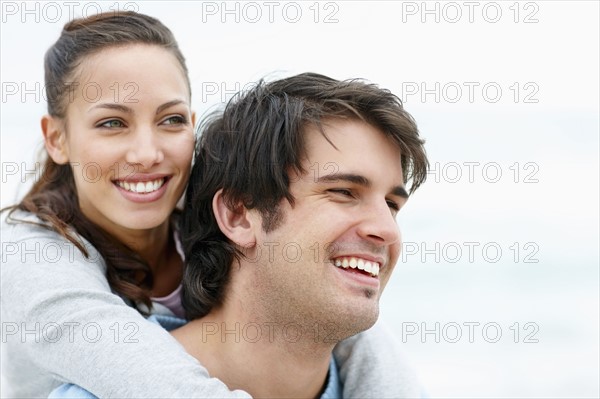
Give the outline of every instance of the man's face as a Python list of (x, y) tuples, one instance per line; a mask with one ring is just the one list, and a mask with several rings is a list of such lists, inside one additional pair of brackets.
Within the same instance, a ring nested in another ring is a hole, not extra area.
[[(326, 328), (333, 338), (340, 339), (371, 327), (378, 317), (380, 295), (388, 280), (398, 258), (401, 244), (400, 234), (395, 216), (406, 200), (399, 148), (377, 128), (359, 121), (334, 119), (325, 122), (324, 131), (336, 148), (314, 127), (309, 127), (305, 133), (307, 156), (304, 165), (307, 172), (303, 176), (290, 175), (290, 190), (295, 199), (293, 207), (285, 200), (281, 201), (282, 222), (270, 233), (256, 227), (255, 277), (252, 294), (266, 310), (271, 322), (296, 322), (306, 326), (316, 323), (330, 324)], [(255, 225), (260, 226), (261, 216), (252, 210), (251, 217), (257, 219)]]

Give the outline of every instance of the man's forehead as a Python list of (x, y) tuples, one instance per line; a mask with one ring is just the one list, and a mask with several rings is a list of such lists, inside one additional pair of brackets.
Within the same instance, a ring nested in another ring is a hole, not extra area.
[(301, 180), (316, 184), (328, 185), (342, 183), (369, 188), (377, 187), (384, 189), (388, 193), (402, 197), (408, 197), (403, 176), (401, 157), (400, 151), (397, 145), (393, 144), (391, 139), (378, 130), (376, 132), (372, 127), (367, 131), (362, 131), (362, 127), (353, 126), (349, 131), (343, 126), (338, 126), (333, 129), (325, 129), (326, 139), (319, 130), (309, 131), (306, 149), (306, 158), (303, 164), (304, 173)]
[(317, 123), (309, 123), (303, 129), (303, 139), (308, 150), (308, 145), (317, 146), (328, 146), (339, 150), (338, 143), (343, 143), (344, 138), (351, 138), (357, 136), (368, 136), (373, 132), (377, 132), (386, 143), (400, 152), (400, 145), (391, 134), (386, 134), (384, 130), (375, 125), (360, 119), (354, 118), (326, 118)]
[(305, 157), (308, 162), (319, 161), (324, 164), (333, 163), (347, 155), (356, 156), (355, 160), (360, 166), (365, 162), (369, 162), (379, 157), (384, 153), (392, 155), (385, 159), (393, 161), (389, 166), (391, 174), (395, 168), (402, 176), (402, 156), (400, 146), (393, 137), (375, 126), (356, 119), (329, 119), (319, 126), (311, 125), (306, 128), (304, 133)]

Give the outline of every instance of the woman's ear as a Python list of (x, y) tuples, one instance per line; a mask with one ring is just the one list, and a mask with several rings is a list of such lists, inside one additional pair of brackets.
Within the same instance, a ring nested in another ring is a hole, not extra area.
[(44, 139), (45, 147), (49, 155), (56, 164), (64, 164), (68, 162), (69, 158), (66, 143), (66, 138), (63, 123), (59, 119), (49, 115), (45, 115), (41, 121), (41, 126)]
[(254, 233), (254, 223), (247, 209), (241, 204), (236, 204), (234, 208), (230, 208), (223, 195), (223, 190), (221, 189), (214, 195), (212, 205), (214, 214), (218, 225), (223, 234), (229, 238), (235, 244), (244, 248), (253, 248), (256, 244), (256, 237)]

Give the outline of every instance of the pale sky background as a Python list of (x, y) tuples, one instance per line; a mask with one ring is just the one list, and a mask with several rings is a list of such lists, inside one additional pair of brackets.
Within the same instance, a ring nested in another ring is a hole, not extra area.
[[(599, 279), (598, 235), (599, 204), (599, 3), (595, 1), (473, 2), (471, 8), (463, 2), (338, 1), (334, 2), (227, 2), (225, 11), (222, 2), (150, 2), (27, 3), (29, 14), (20, 1), (2, 3), (1, 53), (2, 95), (1, 110), (2, 206), (10, 204), (25, 191), (21, 176), (31, 169), (42, 140), (38, 122), (46, 107), (43, 95), (43, 56), (69, 18), (117, 8), (130, 8), (157, 17), (172, 29), (187, 60), (193, 90), (193, 107), (200, 117), (248, 83), (265, 76), (281, 77), (309, 70), (341, 79), (365, 78), (397, 93), (420, 127), (434, 171), (409, 202), (399, 218), (406, 249), (382, 299), (382, 318), (393, 329), (432, 397), (599, 397)], [(435, 331), (438, 322), (439, 343), (434, 332), (422, 335), (424, 329)], [(473, 326), (473, 338), (469, 340), (469, 325)], [(463, 336), (457, 338), (457, 325)], [(501, 335), (493, 342), (499, 327)]]

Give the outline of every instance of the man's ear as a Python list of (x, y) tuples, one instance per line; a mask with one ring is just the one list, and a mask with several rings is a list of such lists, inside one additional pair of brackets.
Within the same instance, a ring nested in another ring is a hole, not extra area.
[(49, 115), (45, 115), (41, 121), (41, 126), (44, 139), (45, 147), (49, 155), (56, 164), (64, 164), (68, 162), (69, 158), (66, 143), (66, 137), (62, 121)]
[(242, 204), (237, 204), (232, 210), (227, 204), (223, 195), (223, 190), (221, 189), (214, 195), (212, 205), (214, 214), (218, 225), (223, 234), (229, 238), (232, 242), (241, 247), (250, 248), (256, 246), (256, 239), (254, 227), (255, 222), (252, 218), (248, 211)]

